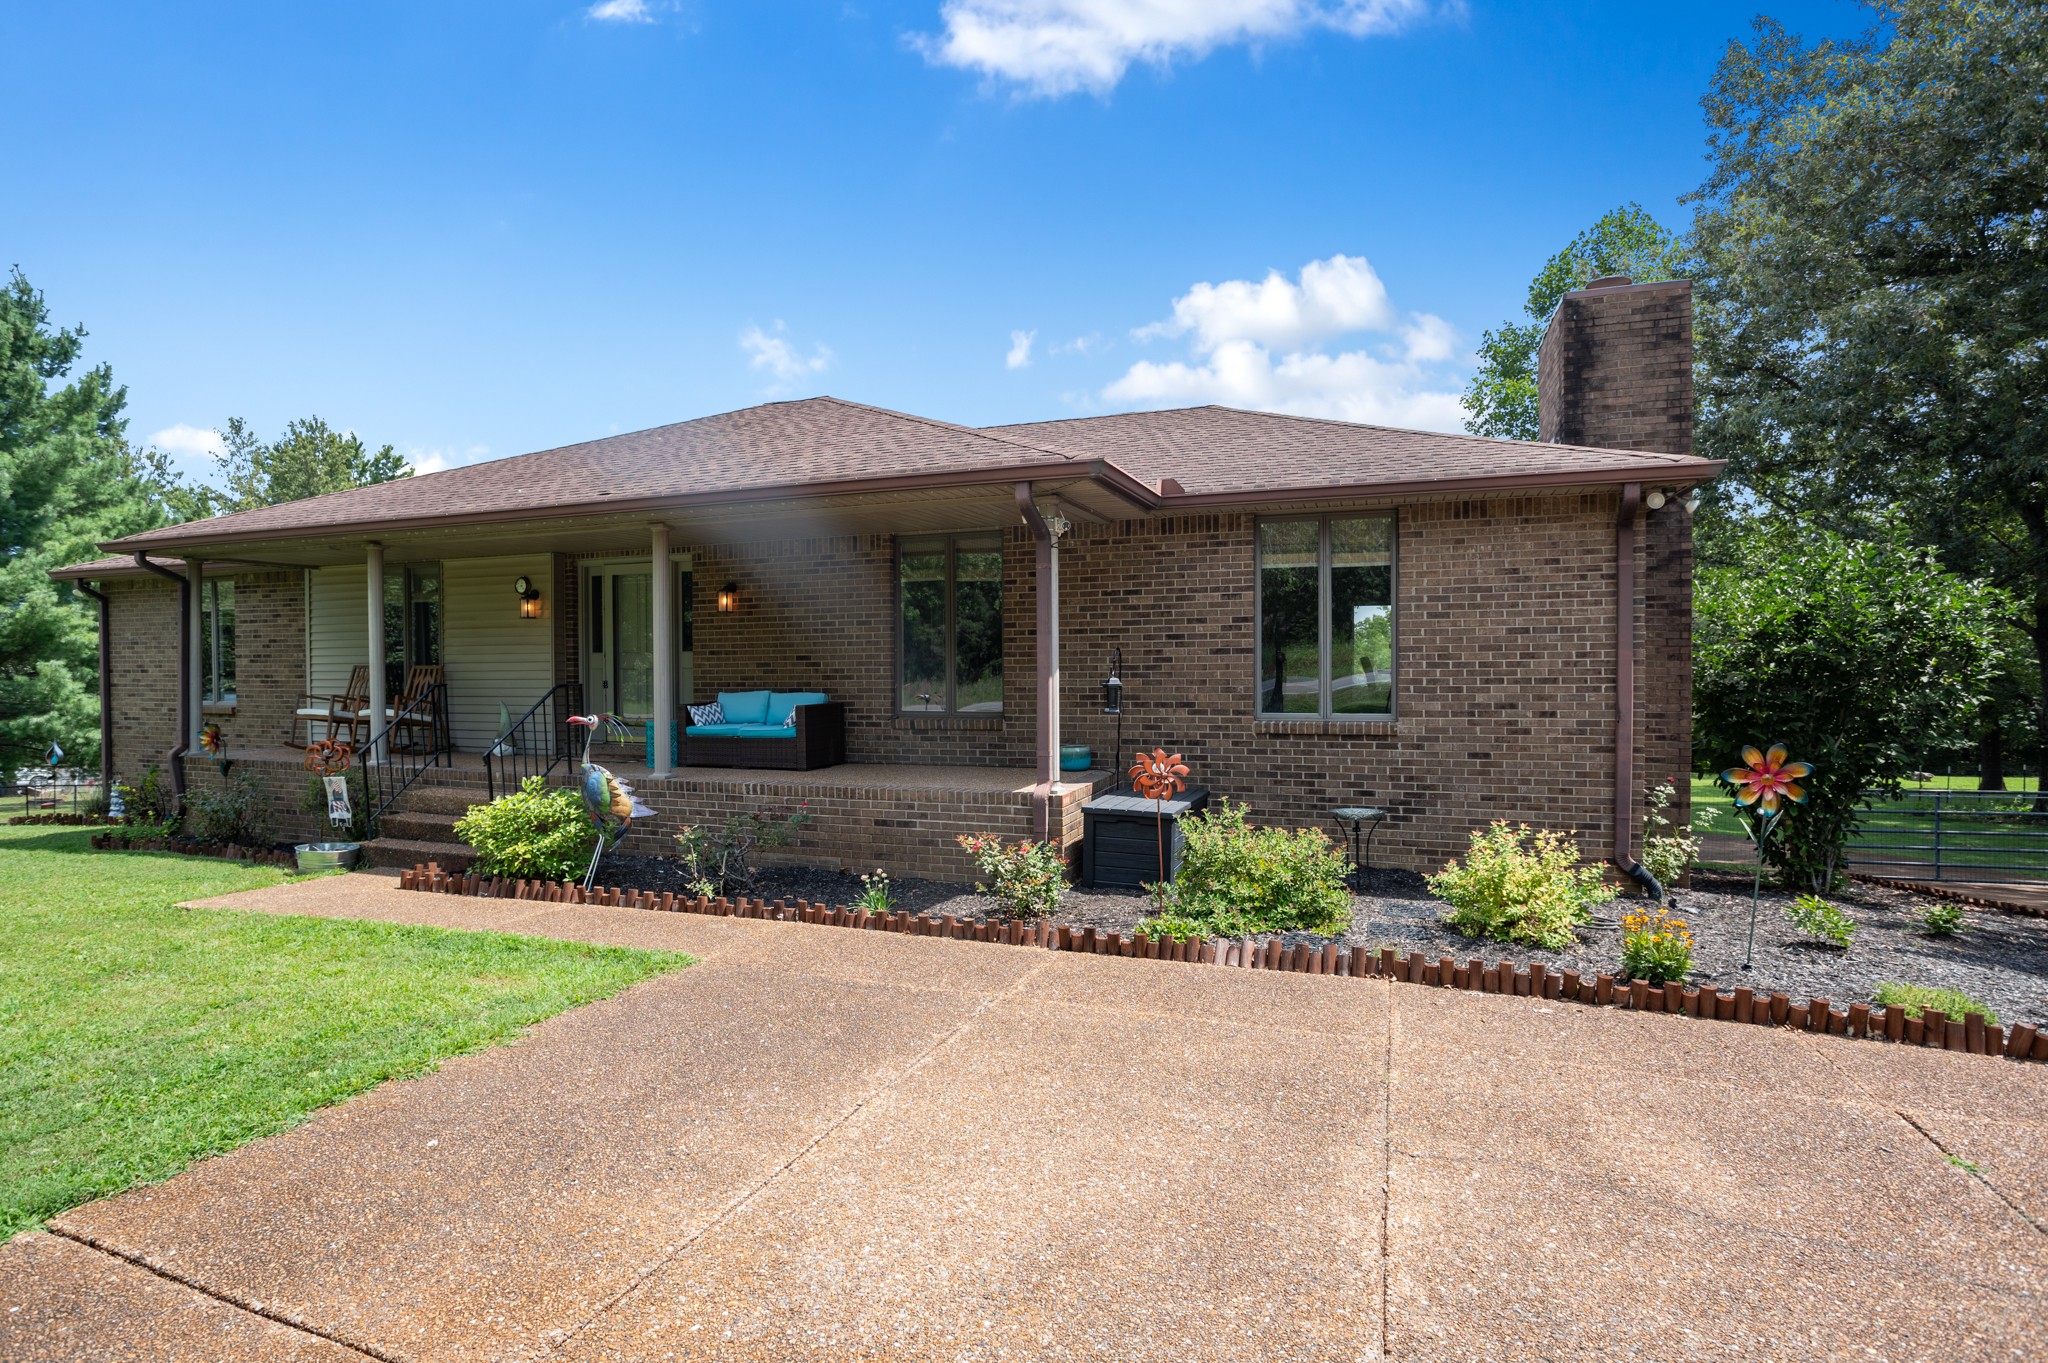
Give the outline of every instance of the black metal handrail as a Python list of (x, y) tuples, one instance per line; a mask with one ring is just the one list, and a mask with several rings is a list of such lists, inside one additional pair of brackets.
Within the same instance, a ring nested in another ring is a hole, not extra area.
[(564, 682), (551, 689), (495, 739), (484, 755), (488, 797), (492, 800), (518, 789), (529, 776), (549, 777), (557, 766), (573, 761), (577, 740), (566, 720), (581, 710), (581, 690), (578, 682)]
[[(445, 683), (436, 684), (397, 709), (382, 731), (375, 733), (361, 749), (365, 799), (369, 812), (366, 822), (366, 836), (375, 839), (382, 816), (389, 812), (399, 797), (429, 769), (444, 764), (452, 766), (452, 746), (448, 730)], [(393, 741), (395, 735), (398, 740), (413, 739), (411, 745)]]

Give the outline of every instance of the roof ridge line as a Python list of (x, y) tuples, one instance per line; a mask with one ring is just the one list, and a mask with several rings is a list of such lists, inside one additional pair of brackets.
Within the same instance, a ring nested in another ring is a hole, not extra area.
[(947, 431), (967, 434), (1010, 446), (1056, 457), (1068, 462), (1091, 462), (1084, 457), (1071, 452), (1035, 444), (1013, 437), (996, 434), (990, 428), (969, 426), (868, 404), (824, 394), (815, 399)]

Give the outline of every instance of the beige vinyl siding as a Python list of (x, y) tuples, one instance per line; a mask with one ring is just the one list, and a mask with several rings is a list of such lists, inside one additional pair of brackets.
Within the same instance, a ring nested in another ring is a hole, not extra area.
[[(543, 554), (443, 561), (442, 652), (449, 687), (451, 721), (456, 748), (474, 753), (484, 750), (496, 735), (501, 701), (515, 720), (553, 685), (553, 577), (550, 556)], [(543, 591), (541, 619), (521, 619), (513, 583), (524, 574)]]
[(307, 594), (307, 673), (310, 691), (316, 694), (339, 694), (345, 689), (352, 668), (368, 661), (366, 568), (360, 564), (308, 570)]

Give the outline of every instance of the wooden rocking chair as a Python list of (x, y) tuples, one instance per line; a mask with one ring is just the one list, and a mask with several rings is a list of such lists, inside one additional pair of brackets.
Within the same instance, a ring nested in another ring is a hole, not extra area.
[[(300, 706), (294, 710), (293, 729), (302, 721), (306, 724), (306, 743), (315, 742), (313, 730), (316, 724), (326, 726), (322, 737), (333, 740), (345, 729), (348, 743), (358, 747), (362, 738), (361, 728), (367, 716), (369, 684), (368, 665), (358, 664), (353, 667), (343, 693), (338, 695), (303, 694)], [(295, 734), (288, 734), (288, 742), (294, 738)]]
[[(441, 665), (416, 665), (408, 668), (402, 693), (387, 711), (387, 723), (395, 718), (399, 741), (395, 746), (410, 751), (445, 752), (449, 746), (446, 707), (445, 668)], [(432, 704), (426, 704), (431, 694)]]

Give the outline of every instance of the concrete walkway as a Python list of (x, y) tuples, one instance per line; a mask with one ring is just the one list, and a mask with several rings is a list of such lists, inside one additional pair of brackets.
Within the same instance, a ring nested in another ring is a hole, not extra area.
[(425, 922), (694, 951), (703, 963), (540, 1025), (528, 1039), (380, 1089), (168, 1182), (80, 1208), (0, 1249), (0, 1358), (29, 1360), (930, 1359), (1298, 1360), (1649, 1357), (2027, 1359), (2048, 1348), (2048, 1067), (1397, 984), (1125, 961), (825, 928), (419, 895), (362, 874), (208, 901), (265, 911)]

